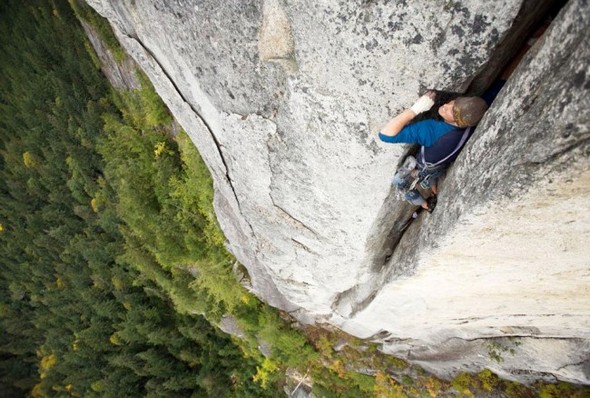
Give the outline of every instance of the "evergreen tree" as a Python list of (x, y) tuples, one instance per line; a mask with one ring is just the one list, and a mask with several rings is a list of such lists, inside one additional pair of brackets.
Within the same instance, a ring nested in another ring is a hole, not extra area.
[[(0, 396), (94, 396), (98, 397), (145, 396), (243, 396), (242, 391), (255, 391), (257, 396), (273, 395), (252, 382), (256, 361), (244, 358), (237, 347), (199, 315), (212, 302), (208, 294), (188, 287), (193, 277), (183, 263), (206, 256), (205, 238), (196, 237), (188, 247), (177, 223), (181, 199), (172, 195), (170, 181), (182, 181), (184, 172), (178, 146), (160, 127), (170, 119), (145, 89), (137, 107), (135, 95), (112, 93), (87, 51), (82, 31), (66, 1), (11, 0), (0, 3), (0, 138), (0, 386)], [(206, 218), (199, 214), (191, 224), (203, 230)]]

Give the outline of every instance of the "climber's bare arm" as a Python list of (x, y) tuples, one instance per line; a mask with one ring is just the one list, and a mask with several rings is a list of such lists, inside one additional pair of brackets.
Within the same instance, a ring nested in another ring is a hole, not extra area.
[(434, 91), (429, 91), (420, 97), (412, 107), (406, 109), (387, 123), (380, 131), (383, 135), (390, 136), (395, 136), (410, 122), (419, 114), (428, 110), (432, 107), (436, 95)]
[(416, 114), (412, 109), (408, 108), (398, 115), (389, 121), (380, 131), (383, 135), (390, 136), (394, 136), (398, 134), (405, 126), (415, 118)]

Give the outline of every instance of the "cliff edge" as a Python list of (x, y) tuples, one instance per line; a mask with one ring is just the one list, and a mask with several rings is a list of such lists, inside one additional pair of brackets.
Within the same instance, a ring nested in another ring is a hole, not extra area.
[(527, 55), (492, 106), (443, 182), (436, 212), (419, 216), (402, 234), (402, 226), (413, 209), (396, 199), (389, 180), (408, 147), (378, 143), (374, 133), (392, 116), (411, 103), (426, 88), (460, 92), (485, 88), (496, 77), (494, 73), (526, 39), (526, 33), (556, 2), (503, 1), (357, 1), (351, 2), (266, 0), (262, 1), (134, 2), (91, 0), (90, 4), (110, 22), (122, 45), (144, 70), (176, 118), (193, 140), (214, 177), (216, 211), (230, 250), (249, 271), (254, 292), (266, 302), (290, 312), (303, 322), (327, 322), (355, 335), (383, 343), (383, 351), (406, 358), (442, 376), (487, 367), (502, 376), (526, 382), (538, 378), (590, 384), (590, 214), (590, 148), (589, 111), (590, 7), (586, 0), (569, 0)]

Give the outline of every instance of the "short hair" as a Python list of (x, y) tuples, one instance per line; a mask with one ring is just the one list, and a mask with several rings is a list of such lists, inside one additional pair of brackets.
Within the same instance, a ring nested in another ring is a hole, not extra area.
[(486, 102), (480, 97), (460, 97), (455, 100), (453, 108), (453, 115), (456, 124), (460, 127), (466, 127), (475, 126), (481, 119), (489, 107)]

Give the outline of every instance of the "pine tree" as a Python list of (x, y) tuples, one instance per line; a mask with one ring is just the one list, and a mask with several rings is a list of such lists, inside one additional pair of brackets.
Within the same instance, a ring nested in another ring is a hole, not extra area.
[(184, 264), (204, 258), (211, 250), (203, 234), (209, 213), (196, 209), (184, 210), (187, 195), (174, 195), (171, 180), (185, 193), (187, 185), (178, 145), (160, 127), (170, 121), (161, 102), (155, 101), (150, 90), (113, 96), (88, 53), (81, 30), (66, 1), (10, 0), (0, 3), (0, 140), (0, 326), (0, 396), (64, 396), (69, 395), (107, 397), (134, 396), (242, 396), (243, 391), (256, 391), (256, 396), (268, 396), (250, 379), (257, 363), (243, 359), (238, 348), (195, 312), (204, 312), (214, 303), (211, 294), (188, 286), (194, 278)]

